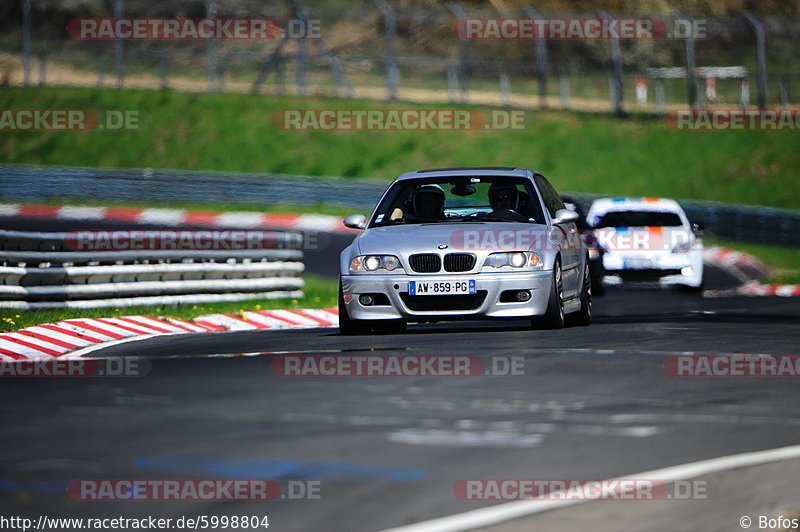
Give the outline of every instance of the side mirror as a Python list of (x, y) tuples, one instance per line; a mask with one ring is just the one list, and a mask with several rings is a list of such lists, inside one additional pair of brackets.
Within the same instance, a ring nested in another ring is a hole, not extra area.
[(691, 225), (692, 231), (696, 234), (702, 234), (705, 228), (704, 224), (700, 222), (699, 222), (692, 223), (692, 227)]
[(361, 214), (354, 214), (347, 217), (343, 220), (343, 225), (349, 228), (363, 230), (366, 226), (366, 217)]
[(559, 209), (555, 214), (553, 221), (556, 224), (564, 223), (575, 222), (579, 219), (579, 215), (576, 212), (569, 209)]

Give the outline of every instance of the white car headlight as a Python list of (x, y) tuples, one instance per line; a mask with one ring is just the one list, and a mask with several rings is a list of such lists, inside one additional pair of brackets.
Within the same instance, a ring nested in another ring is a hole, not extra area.
[(501, 252), (490, 254), (483, 265), (494, 268), (501, 268), (505, 266), (509, 266), (516, 269), (526, 268), (531, 269), (542, 268), (542, 262), (540, 258), (536, 253), (530, 252)]
[(679, 243), (672, 248), (672, 253), (679, 253), (683, 254), (689, 252), (693, 244), (691, 240), (687, 240), (687, 241)]
[(401, 267), (398, 257), (391, 255), (366, 255), (362, 256), (357, 256), (352, 259), (350, 265), (350, 272), (376, 271), (379, 270), (393, 271)]

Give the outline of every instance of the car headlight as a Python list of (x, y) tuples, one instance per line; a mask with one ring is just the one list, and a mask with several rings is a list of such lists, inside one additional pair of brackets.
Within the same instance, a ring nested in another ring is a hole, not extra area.
[(542, 268), (542, 262), (540, 258), (536, 253), (530, 252), (501, 252), (490, 254), (483, 265), (494, 268), (500, 268), (506, 266), (518, 269), (523, 268)]
[(351, 261), (350, 266), (350, 272), (374, 271), (381, 270), (392, 271), (402, 267), (397, 256), (390, 255), (366, 255), (354, 257)]
[(688, 240), (678, 244), (672, 248), (672, 253), (688, 253), (692, 246), (692, 240)]

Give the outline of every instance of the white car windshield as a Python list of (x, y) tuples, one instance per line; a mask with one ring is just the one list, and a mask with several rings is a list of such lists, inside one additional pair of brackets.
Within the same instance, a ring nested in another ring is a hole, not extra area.
[(604, 214), (600, 218), (594, 225), (597, 228), (647, 227), (679, 227), (683, 225), (680, 217), (677, 213), (671, 212), (645, 211), (613, 211)]

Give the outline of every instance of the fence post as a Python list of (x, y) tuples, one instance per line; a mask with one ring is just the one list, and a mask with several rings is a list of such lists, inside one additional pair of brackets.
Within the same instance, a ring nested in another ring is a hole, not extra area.
[(568, 75), (561, 74), (560, 79), (560, 97), (563, 110), (569, 110), (570, 106), (570, 79)]
[(501, 97), (502, 105), (506, 106), (510, 106), (510, 82), (508, 74), (505, 72), (500, 73), (500, 83)]
[(746, 77), (740, 79), (740, 93), (739, 95), (740, 107), (743, 111), (746, 109), (749, 103), (750, 96), (749, 95), (749, 79)]
[(705, 92), (703, 89), (704, 78), (701, 77), (696, 79), (696, 88), (697, 108), (703, 109), (706, 107)]
[(663, 115), (665, 112), (665, 97), (664, 80), (661, 78), (655, 78), (655, 100), (656, 110), (657, 114)]
[[(609, 38), (612, 63), (612, 73), (611, 96), (615, 114), (621, 117), (624, 113), (623, 107), (622, 84), (622, 77), (623, 73), (621, 55), (621, 51), (619, 39)], [(597, 10), (602, 18), (614, 19), (609, 13), (603, 9)]]
[[(470, 73), (470, 68), (468, 52), (468, 40), (463, 38), (459, 35), (458, 41), (459, 45), (459, 55), (460, 61), (459, 78), (459, 82), (461, 93), (461, 99), (462, 103), (468, 103), (468, 89)], [(466, 19), (468, 14), (459, 6), (452, 2), (448, 2), (447, 7), (455, 17), (458, 26), (459, 19)]]
[(167, 54), (163, 53), (159, 55), (159, 66), (160, 88), (164, 89), (168, 88), (168, 69), (167, 65), (168, 63), (168, 59)]
[[(547, 41), (542, 34), (539, 39), (535, 39), (535, 46), (537, 61), (538, 93), (539, 91), (539, 105), (541, 109), (547, 109), (547, 103)], [(538, 11), (529, 5), (524, 7), (525, 11), (531, 19), (542, 18)]]
[(765, 29), (761, 21), (749, 12), (745, 12), (745, 17), (754, 29), (756, 38), (757, 56), (758, 92), (758, 103), (759, 109), (766, 109), (767, 104), (766, 91), (766, 85), (767, 81), (766, 68), (765, 37)]
[[(118, 38), (115, 41), (115, 57), (116, 65), (117, 87), (119, 89), (123, 88), (124, 82), (124, 41)], [(113, 7), (112, 9), (114, 18), (124, 18), (124, 0), (113, 0)]]
[(781, 102), (781, 106), (783, 110), (788, 110), (788, 78), (785, 76), (781, 78), (780, 91)]
[[(308, 92), (306, 75), (308, 62), (307, 44), (306, 40), (307, 36), (305, 33), (302, 37), (295, 39), (297, 47), (296, 82), (297, 86), (296, 91), (298, 95), (305, 96)], [(292, 0), (295, 10), (295, 16), (301, 20), (304, 28), (308, 28), (308, 17), (303, 5), (297, 2), (297, 0)]]
[(31, 49), (31, 0), (22, 0), (22, 4), (23, 10), (22, 14), (23, 22), (23, 86), (28, 87), (30, 83)]
[(39, 64), (39, 87), (45, 86), (46, 82), (46, 69), (47, 51), (44, 49), (40, 49), (38, 54)]
[(97, 84), (101, 89), (104, 85), (105, 77), (106, 53), (101, 53), (98, 57), (98, 79)]
[(394, 45), (396, 34), (396, 18), (394, 12), (389, 4), (384, 0), (375, 0), (375, 3), (382, 13), (384, 17), (385, 38), (384, 43), (384, 62), (386, 70), (387, 82), (387, 97), (390, 101), (396, 98), (399, 77), (395, 57), (395, 49)]
[(452, 66), (448, 68), (447, 74), (447, 78), (448, 96), (450, 102), (455, 102), (457, 97), (457, 93), (458, 85), (456, 69)]
[[(688, 106), (692, 109), (697, 107), (696, 63), (695, 60), (695, 51), (694, 38), (691, 31), (688, 31), (685, 40), (686, 69), (687, 71), (687, 100)], [(676, 12), (676, 18), (686, 22), (690, 28), (692, 27), (690, 21), (680, 12)]]
[[(218, 88), (217, 85), (217, 54), (216, 39), (209, 39), (207, 45), (207, 77), (208, 81), (207, 92), (216, 92)], [(206, 13), (206, 19), (212, 19), (216, 17), (216, 7), (215, 0), (204, 0), (204, 4)]]

